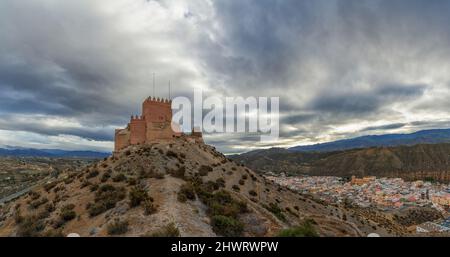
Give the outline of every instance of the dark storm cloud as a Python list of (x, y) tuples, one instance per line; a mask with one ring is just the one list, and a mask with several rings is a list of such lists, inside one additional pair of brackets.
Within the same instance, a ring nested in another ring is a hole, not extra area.
[(377, 126), (373, 126), (367, 127), (361, 130), (362, 131), (366, 131), (383, 130), (388, 130), (401, 128), (407, 125), (408, 124), (402, 123), (394, 123), (396, 124), (392, 124)]
[[(208, 64), (216, 71), (228, 75), (231, 87), (237, 90), (254, 92), (255, 89), (279, 92), (285, 96), (284, 89), (309, 90), (309, 77), (315, 76), (312, 65), (318, 64), (324, 68), (323, 72), (331, 73), (332, 79), (326, 84), (326, 88), (341, 87), (352, 89), (353, 85), (344, 80), (351, 75), (358, 76), (358, 65), (369, 66), (372, 58), (376, 61), (390, 61), (378, 59), (384, 58), (384, 54), (399, 50), (399, 54), (403, 54), (402, 49), (395, 49), (405, 42), (406, 51), (412, 43), (406, 44), (407, 39), (422, 44), (433, 46), (435, 42), (426, 43), (437, 37), (448, 40), (439, 30), (443, 30), (446, 18), (441, 22), (442, 17), (431, 17), (431, 23), (441, 26), (437, 28), (424, 28), (429, 23), (421, 18), (423, 1), (416, 4), (412, 1), (395, 1), (393, 11), (389, 1), (246, 1), (238, 4), (232, 1), (216, 1), (215, 5), (222, 31), (218, 33), (221, 37), (220, 45), (232, 53), (222, 58), (208, 58)], [(425, 8), (428, 17), (435, 11), (443, 14), (442, 7), (449, 7), (446, 2), (445, 5)], [(424, 33), (435, 38), (419, 38), (420, 33)], [(374, 50), (379, 51), (380, 56), (371, 56)], [(417, 53), (412, 52), (408, 54), (413, 56)], [(382, 69), (390, 69), (386, 66)]]
[[(112, 122), (109, 116), (127, 112), (121, 112), (127, 104), (118, 102), (111, 93), (120, 93), (116, 87), (118, 82), (123, 82), (123, 76), (119, 76), (120, 68), (114, 60), (113, 52), (108, 53), (112, 48), (105, 44), (107, 39), (111, 37), (107, 32), (113, 28), (105, 27), (107, 22), (95, 17), (96, 13), (80, 5), (73, 4), (66, 7), (55, 3), (44, 1), (48, 5), (40, 6), (38, 0), (20, 4), (6, 1), (1, 8), (3, 16), (0, 25), (3, 31), (12, 31), (0, 40), (0, 51), (2, 55), (0, 66), (0, 85), (2, 89), (2, 101), (0, 105), (1, 109), (13, 113), (30, 113), (54, 115), (62, 115), (67, 117), (93, 115), (98, 122)], [(80, 19), (86, 19), (91, 23), (86, 26), (70, 22), (74, 15), (80, 15)], [(89, 34), (96, 34), (95, 38), (88, 39)], [(104, 43), (104, 49), (98, 47)]]
[(408, 125), (424, 128), (422, 129), (427, 129), (444, 128), (450, 128), (450, 121), (419, 121), (417, 122), (412, 122)]
[[(108, 2), (88, 0), (73, 1), (39, 0), (22, 1), (4, 0), (0, 4), (0, 130), (18, 130), (52, 136), (70, 135), (97, 140), (110, 140), (113, 132), (105, 131), (116, 126), (123, 126), (131, 113), (139, 113), (140, 102), (152, 93), (151, 73), (156, 71), (159, 96), (167, 96), (166, 82), (172, 80), (172, 95), (191, 95), (194, 87), (207, 88), (210, 95), (219, 94), (234, 96), (280, 96), (281, 144), (300, 144), (353, 136), (357, 130), (361, 133), (380, 132), (396, 129), (415, 129), (445, 126), (450, 119), (448, 112), (450, 53), (450, 2), (435, 0), (311, 0), (189, 1), (169, 0), (151, 1), (117, 0)], [(234, 135), (231, 140), (225, 135), (208, 135), (205, 139), (222, 150), (239, 151), (253, 147), (267, 147), (259, 142), (259, 136)], [(40, 120), (25, 122), (23, 117), (30, 118), (35, 115), (76, 120), (77, 126), (55, 126), (52, 122)]]
[(308, 122), (312, 120), (317, 118), (317, 115), (313, 114), (288, 114), (281, 118), (280, 119), (280, 123), (284, 124), (288, 124), (295, 125), (295, 124)]
[(14, 66), (7, 69), (0, 67), (0, 84), (2, 87), (2, 94), (0, 97), (0, 110), (15, 113), (22, 113), (39, 114), (43, 113), (53, 115), (76, 116), (92, 113), (101, 113), (106, 116), (117, 113), (120, 105), (113, 102), (104, 95), (98, 90), (80, 87), (76, 87), (77, 83), (92, 84), (90, 78), (79, 79), (78, 81), (68, 81), (64, 78), (59, 78), (52, 76), (55, 74), (37, 74), (32, 66)]
[[(166, 60), (161, 60), (163, 56), (151, 47), (161, 48), (152, 43), (152, 38), (156, 41), (162, 37), (151, 37), (145, 45), (143, 35), (125, 28), (118, 20), (119, 16), (104, 10), (104, 3), (93, 1), (81, 1), (66, 3), (50, 0), (34, 1), (25, 2), (5, 1), (0, 2), (0, 30), (4, 32), (0, 40), (0, 120), (2, 124), (0, 130), (25, 131), (46, 135), (72, 135), (95, 140), (112, 140), (113, 129), (109, 127), (109, 131), (96, 129), (103, 126), (124, 126), (129, 118), (130, 113), (140, 113), (140, 103), (151, 93), (149, 78), (151, 70), (158, 71), (156, 64)], [(7, 117), (14, 115), (23, 115), (46, 115), (53, 117), (75, 118), (84, 127), (80, 128), (46, 126), (37, 122), (33, 124), (24, 123)], [(181, 77), (177, 82), (192, 77), (187, 71), (172, 64), (170, 72)], [(120, 1), (113, 1), (109, 6), (117, 5)]]
[(331, 112), (339, 116), (365, 114), (376, 112), (381, 108), (388, 105), (393, 102), (397, 102), (412, 100), (421, 96), (427, 86), (421, 85), (388, 85), (386, 86), (382, 86), (376, 87), (372, 90), (366, 90), (362, 91), (354, 90), (346, 92), (338, 92), (332, 93), (328, 92), (324, 92), (313, 101), (310, 105), (310, 109), (322, 112)]
[(310, 13), (310, 6), (315, 5), (304, 1), (245, 1), (237, 3), (232, 1), (218, 1), (214, 2), (217, 13), (217, 21), (221, 26), (221, 30), (218, 34), (221, 40), (219, 50), (231, 49), (232, 54), (221, 58), (214, 58), (216, 53), (207, 51), (208, 64), (216, 72), (225, 76), (233, 90), (240, 89), (239, 92), (252, 94), (257, 89), (271, 87), (278, 90), (288, 85), (293, 74), (292, 66), (297, 63), (299, 50), (303, 47), (304, 41), (298, 40), (301, 35), (306, 36), (312, 32), (310, 25), (317, 18), (314, 13)]
[[(441, 91), (443, 99), (449, 96), (448, 87), (439, 85), (434, 77), (449, 81), (449, 75), (445, 70), (449, 63), (445, 56), (450, 57), (448, 45), (450, 41), (449, 31), (444, 28), (450, 21), (450, 3), (443, 1), (250, 1), (237, 4), (231, 1), (216, 1), (215, 5), (218, 21), (222, 29), (219, 34), (220, 44), (212, 57), (205, 57), (214, 74), (227, 74), (222, 77), (229, 86), (228, 91), (241, 92), (245, 95), (280, 95), (281, 123), (296, 125), (296, 130), (281, 128), (282, 138), (308, 137), (315, 142), (321, 135), (354, 136), (354, 132), (333, 132), (336, 126), (375, 121), (398, 124), (402, 106), (406, 112), (416, 112), (420, 106), (408, 107), (412, 103), (418, 103), (422, 106), (429, 106), (446, 111), (436, 103), (436, 91)], [(396, 128), (392, 125), (384, 127), (379, 126), (378, 133)], [(427, 119), (426, 124), (437, 124), (428, 118), (417, 116), (414, 119)], [(299, 115), (291, 110), (305, 110), (308, 115)], [(425, 128), (411, 124), (409, 130)], [(360, 129), (361, 133), (373, 131), (372, 129)], [(226, 53), (220, 59), (216, 56), (222, 52)], [(431, 76), (433, 82), (427, 82)], [(432, 97), (425, 98), (426, 93)]]
[(68, 135), (72, 135), (76, 136), (90, 140), (101, 141), (109, 141), (113, 140), (114, 132), (112, 128), (101, 128), (79, 127), (69, 127), (71, 126), (58, 127), (50, 126), (38, 120), (16, 120), (12, 117), (7, 118), (0, 119), (0, 130), (23, 131), (35, 133), (45, 135), (51, 136)]

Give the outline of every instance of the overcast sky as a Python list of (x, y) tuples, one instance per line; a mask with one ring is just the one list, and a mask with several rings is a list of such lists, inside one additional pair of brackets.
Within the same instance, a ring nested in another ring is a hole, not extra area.
[[(370, 134), (410, 132), (422, 129), (450, 127), (450, 1), (428, 0), (339, 0), (252, 0), (188, 0), (82, 0), (72, 1), (50, 0), (1, 0), (0, 6), (0, 145), (44, 148), (112, 150), (114, 128), (125, 126), (131, 113), (139, 114), (142, 100), (152, 94), (152, 72), (156, 73), (157, 95), (167, 98), (167, 82), (171, 79), (173, 95), (191, 95), (193, 88), (200, 88), (212, 95), (231, 96), (280, 96), (281, 136), (279, 141), (271, 146), (289, 146), (315, 143)], [(245, 151), (270, 145), (259, 143), (258, 136), (217, 134), (205, 136), (207, 142), (228, 153)]]

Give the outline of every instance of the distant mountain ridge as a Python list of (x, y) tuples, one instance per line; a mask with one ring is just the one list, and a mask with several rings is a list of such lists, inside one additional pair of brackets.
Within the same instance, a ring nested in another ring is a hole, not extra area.
[(363, 136), (350, 139), (341, 140), (313, 145), (299, 146), (289, 148), (290, 151), (301, 152), (326, 152), (337, 151), (361, 148), (376, 147), (389, 147), (405, 145), (405, 146), (421, 144), (427, 144), (450, 143), (450, 129), (434, 129), (430, 130), (424, 130), (408, 134), (395, 134), (375, 135)]
[(432, 180), (446, 183), (450, 181), (450, 144), (421, 144), (410, 146), (380, 147), (374, 147), (328, 152), (298, 152), (276, 149), (271, 149), (263, 151), (256, 151), (230, 157), (238, 162), (244, 164), (254, 170), (261, 173), (271, 172), (276, 174), (282, 172), (294, 175), (302, 174), (316, 176), (332, 176), (349, 177), (353, 175), (360, 177), (365, 176), (369, 176), (401, 178), (408, 180)]
[(72, 151), (56, 149), (43, 149), (23, 148), (19, 148), (9, 147), (7, 148), (0, 148), (0, 156), (8, 156), (31, 157), (60, 157), (72, 158), (76, 157), (83, 158), (103, 158), (112, 154), (106, 152), (88, 151)]

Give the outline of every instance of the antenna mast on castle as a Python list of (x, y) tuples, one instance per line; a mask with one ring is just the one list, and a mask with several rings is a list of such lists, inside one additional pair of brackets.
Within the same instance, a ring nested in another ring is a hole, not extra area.
[(169, 101), (171, 98), (171, 82), (169, 79), (169, 86), (168, 84), (169, 94)]
[(155, 97), (155, 73), (153, 73), (153, 97)]

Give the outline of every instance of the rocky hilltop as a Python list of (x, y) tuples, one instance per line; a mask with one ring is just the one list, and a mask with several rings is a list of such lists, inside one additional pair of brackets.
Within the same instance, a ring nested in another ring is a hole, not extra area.
[(330, 152), (294, 152), (284, 149), (274, 149), (259, 151), (233, 156), (233, 159), (248, 166), (256, 171), (263, 172), (287, 172), (293, 174), (323, 175), (349, 177), (353, 175), (360, 176), (366, 176), (371, 175), (379, 177), (398, 177), (408, 180), (432, 180), (444, 182), (450, 182), (450, 144), (420, 144), (422, 145), (389, 147), (377, 147)]
[(321, 236), (362, 236), (372, 231), (388, 235), (397, 231), (388, 219), (378, 223), (368, 220), (351, 210), (325, 204), (305, 195), (301, 195), (271, 183), (250, 169), (236, 163), (206, 144), (180, 139), (170, 141), (130, 146), (115, 154), (80, 171), (69, 171), (61, 173), (58, 178), (1, 207), (0, 218), (0, 236), (65, 236), (72, 232), (84, 236), (274, 236), (279, 234)]

